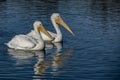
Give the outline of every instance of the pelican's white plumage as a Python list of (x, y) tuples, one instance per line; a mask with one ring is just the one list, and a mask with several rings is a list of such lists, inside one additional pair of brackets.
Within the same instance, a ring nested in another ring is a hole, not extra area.
[(17, 35), (13, 38), (11, 38), (13, 39), (6, 44), (9, 48), (17, 49), (28, 50), (40, 50), (44, 49), (44, 42), (41, 36), (41, 34), (39, 34), (39, 31), (41, 31), (50, 38), (52, 38), (52, 37), (45, 29), (42, 25), (43, 24), (39, 21), (35, 21), (33, 25), (34, 26), (34, 30), (35, 36), (38, 38), (34, 38), (34, 35), (33, 37), (28, 35)]
[[(54, 38), (56, 38), (51, 42), (61, 42), (62, 40), (62, 34), (58, 25), (59, 23), (61, 25), (73, 35), (75, 34), (72, 32), (72, 31), (62, 19), (63, 18), (61, 18), (59, 13), (53, 13), (51, 16), (51, 20), (54, 27), (56, 31), (56, 33), (55, 33), (48, 31), (49, 34)], [(51, 39), (42, 32), (40, 32), (42, 37), (44, 41), (51, 41)], [(34, 35), (36, 35), (35, 31), (30, 31), (32, 32), (27, 35), (32, 36), (36, 38), (36, 39), (38, 38)]]

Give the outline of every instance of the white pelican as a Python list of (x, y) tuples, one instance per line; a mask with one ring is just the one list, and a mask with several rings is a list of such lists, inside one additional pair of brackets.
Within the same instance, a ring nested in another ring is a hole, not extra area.
[(41, 36), (42, 35), (38, 33), (41, 31), (42, 32), (50, 38), (52, 39), (52, 37), (46, 30), (42, 25), (43, 24), (39, 21), (35, 21), (33, 25), (34, 26), (35, 36), (38, 38), (36, 39), (33, 37), (26, 35), (16, 35), (12, 40), (5, 44), (10, 48), (16, 49), (29, 50), (40, 50), (44, 49), (44, 42)]
[[(62, 34), (58, 25), (59, 23), (61, 25), (73, 35), (75, 34), (72, 32), (72, 31), (62, 19), (63, 18), (61, 18), (59, 13), (53, 13), (51, 16), (51, 20), (54, 27), (56, 31), (56, 33), (55, 33), (48, 31), (50, 35), (54, 38), (56, 38), (51, 42), (61, 42), (62, 40)], [(51, 41), (51, 39), (42, 32), (40, 32), (42, 37), (44, 41)], [(36, 39), (38, 38), (34, 35), (36, 35), (35, 32), (36, 31), (30, 31), (32, 32), (27, 35), (32, 36), (36, 38)]]

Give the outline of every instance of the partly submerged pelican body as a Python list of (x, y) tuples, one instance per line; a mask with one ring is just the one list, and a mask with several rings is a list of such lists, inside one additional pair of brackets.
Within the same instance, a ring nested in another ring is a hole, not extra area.
[(44, 49), (44, 42), (41, 36), (42, 35), (38, 33), (41, 31), (42, 32), (50, 38), (52, 39), (52, 37), (46, 30), (42, 25), (43, 24), (39, 21), (35, 21), (33, 25), (34, 27), (35, 35), (37, 38), (37, 39), (33, 37), (26, 35), (17, 35), (13, 38), (11, 38), (13, 39), (6, 44), (9, 48), (17, 49), (28, 50), (40, 50)]
[[(61, 25), (73, 35), (75, 34), (72, 32), (72, 31), (62, 19), (63, 18), (61, 18), (59, 13), (53, 13), (51, 17), (51, 20), (54, 27), (56, 31), (56, 33), (55, 33), (48, 31), (48, 33), (55, 39), (51, 42), (62, 42), (62, 34), (58, 25), (59, 23)], [(44, 41), (51, 41), (51, 39), (42, 32), (40, 32), (42, 37)], [(27, 35), (32, 36), (36, 38), (37, 39), (36, 35), (35, 37), (36, 34), (34, 30), (32, 31), (30, 31), (32, 32)]]

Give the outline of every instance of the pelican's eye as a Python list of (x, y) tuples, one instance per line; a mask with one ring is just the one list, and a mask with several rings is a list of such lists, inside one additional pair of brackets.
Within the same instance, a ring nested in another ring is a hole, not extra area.
[(42, 26), (42, 24), (39, 25)]

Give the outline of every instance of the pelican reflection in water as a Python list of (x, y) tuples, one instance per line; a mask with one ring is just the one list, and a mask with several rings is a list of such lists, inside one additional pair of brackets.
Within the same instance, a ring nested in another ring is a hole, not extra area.
[[(61, 73), (60, 68), (64, 66), (62, 65), (65, 65), (65, 63), (70, 56), (72, 55), (73, 51), (73, 49), (68, 49), (65, 51), (62, 50), (62, 43), (54, 43), (54, 46), (56, 46), (56, 51), (52, 53), (51, 52), (52, 58), (49, 58), (47, 57), (45, 52), (43, 51), (30, 51), (22, 50), (8, 49), (8, 53), (13, 56), (11, 57), (14, 58), (16, 61), (16, 65), (22, 65), (31, 63), (30, 59), (35, 58), (33, 57), (37, 58), (37, 61), (35, 65), (34, 66), (34, 73), (36, 76), (33, 76), (37, 78), (38, 77), (46, 77), (44, 76), (46, 72), (47, 73), (48, 73), (50, 72), (47, 72), (48, 69), (53, 70), (49, 73), (53, 75), (59, 75), (60, 71)], [(40, 76), (37, 76), (38, 74)]]
[(54, 44), (56, 47), (57, 48), (55, 52), (53, 53), (52, 58), (53, 59), (41, 59), (41, 57), (38, 57), (38, 62), (36, 63), (34, 68), (35, 74), (41, 76), (42, 77), (44, 76), (40, 74), (44, 74), (49, 72), (46, 71), (51, 68), (52, 69), (52, 73), (51, 71), (50, 74), (53, 73), (51, 74), (55, 75), (59, 74), (60, 70), (59, 70), (65, 63), (68, 58), (72, 55), (73, 51), (73, 49), (69, 49), (65, 52), (62, 51), (62, 44), (60, 43), (54, 43)]
[(44, 55), (44, 51), (30, 51), (22, 50), (8, 49), (8, 54), (12, 55), (12, 58), (16, 60), (16, 65), (22, 65), (31, 63), (30, 59), (33, 59), (31, 58), (36, 57), (36, 54)]

